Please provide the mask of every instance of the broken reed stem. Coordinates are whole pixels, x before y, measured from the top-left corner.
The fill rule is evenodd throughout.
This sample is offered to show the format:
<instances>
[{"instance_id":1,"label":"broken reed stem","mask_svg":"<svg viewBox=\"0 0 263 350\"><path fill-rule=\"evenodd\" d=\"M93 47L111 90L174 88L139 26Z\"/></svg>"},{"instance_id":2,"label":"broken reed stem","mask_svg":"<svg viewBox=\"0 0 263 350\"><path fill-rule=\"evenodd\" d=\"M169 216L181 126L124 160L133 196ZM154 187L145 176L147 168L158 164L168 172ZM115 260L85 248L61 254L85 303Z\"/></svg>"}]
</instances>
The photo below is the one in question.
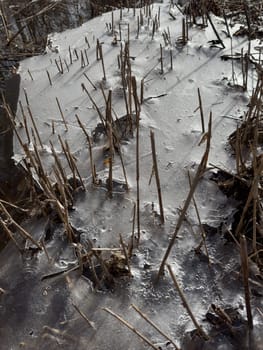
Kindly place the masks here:
<instances>
[{"instance_id":1,"label":"broken reed stem","mask_svg":"<svg viewBox=\"0 0 263 350\"><path fill-rule=\"evenodd\" d=\"M151 129L150 133L151 143L152 154L153 164L156 182L157 189L158 193L158 197L160 210L160 215L161 223L164 224L165 218L164 220L164 215L162 198L161 187L159 174L157 161L156 152L155 140L154 135L154 133Z\"/></svg>"},{"instance_id":2,"label":"broken reed stem","mask_svg":"<svg viewBox=\"0 0 263 350\"><path fill-rule=\"evenodd\" d=\"M65 184L67 183L67 179L65 174L61 163L56 153L52 142L50 140L49 143L50 141L51 151L53 156L55 160L56 165L62 177Z\"/></svg>"},{"instance_id":3,"label":"broken reed stem","mask_svg":"<svg viewBox=\"0 0 263 350\"><path fill-rule=\"evenodd\" d=\"M102 123L106 133L107 131L105 125L105 121L103 116L99 108L94 100L86 88L83 82L81 85L81 86L84 91L85 91L93 105L93 106L96 110L100 118L101 122Z\"/></svg>"},{"instance_id":4,"label":"broken reed stem","mask_svg":"<svg viewBox=\"0 0 263 350\"><path fill-rule=\"evenodd\" d=\"M204 116L202 102L200 90L198 87L198 92L199 106L201 119L202 129L202 133L205 133L205 129Z\"/></svg>"},{"instance_id":5,"label":"broken reed stem","mask_svg":"<svg viewBox=\"0 0 263 350\"><path fill-rule=\"evenodd\" d=\"M247 313L248 325L250 329L253 329L253 320L251 308L250 299L249 280L248 282L249 276L248 257L247 248L247 244L246 239L244 235L241 235L240 240L240 251L242 270L243 276L243 280L245 295L245 299L246 309Z\"/></svg>"},{"instance_id":6,"label":"broken reed stem","mask_svg":"<svg viewBox=\"0 0 263 350\"><path fill-rule=\"evenodd\" d=\"M148 345L154 349L157 350L159 350L159 347L155 346L150 340L136 329L136 328L121 317L108 308L103 308L101 309L105 311L114 317L124 325L128 328L140 338Z\"/></svg>"},{"instance_id":7,"label":"broken reed stem","mask_svg":"<svg viewBox=\"0 0 263 350\"><path fill-rule=\"evenodd\" d=\"M91 328L96 329L94 326L93 322L89 320L85 314L80 310L78 306L73 303L72 304L75 309L80 315L88 324Z\"/></svg>"},{"instance_id":8,"label":"broken reed stem","mask_svg":"<svg viewBox=\"0 0 263 350\"><path fill-rule=\"evenodd\" d=\"M49 71L47 69L46 71L50 85L51 87L52 85L52 83Z\"/></svg>"},{"instance_id":9,"label":"broken reed stem","mask_svg":"<svg viewBox=\"0 0 263 350\"><path fill-rule=\"evenodd\" d=\"M135 305L133 303L131 306L138 314L158 332L173 345L176 350L179 350L178 346L177 346L171 338L165 333L152 321Z\"/></svg>"},{"instance_id":10,"label":"broken reed stem","mask_svg":"<svg viewBox=\"0 0 263 350\"><path fill-rule=\"evenodd\" d=\"M164 73L163 64L163 49L161 43L160 46L160 57L161 71L160 73L163 74Z\"/></svg>"},{"instance_id":11,"label":"broken reed stem","mask_svg":"<svg viewBox=\"0 0 263 350\"><path fill-rule=\"evenodd\" d=\"M167 267L169 271L169 272L177 291L178 291L179 294L182 301L182 305L184 306L188 313L191 319L198 331L199 335L203 337L205 340L209 340L209 337L199 324L196 319L192 312L190 307L185 297L183 292L178 283L170 265L168 264L167 263Z\"/></svg>"},{"instance_id":12,"label":"broken reed stem","mask_svg":"<svg viewBox=\"0 0 263 350\"><path fill-rule=\"evenodd\" d=\"M76 163L76 162L72 154L71 153L69 146L67 141L65 141L66 149L68 153L69 157L71 163L73 168L75 168L77 174L81 183L83 189L85 192L85 186L79 171L77 166Z\"/></svg>"},{"instance_id":13,"label":"broken reed stem","mask_svg":"<svg viewBox=\"0 0 263 350\"><path fill-rule=\"evenodd\" d=\"M22 114L24 125L26 132L28 143L29 145L31 141L29 132L28 127L26 115L25 115L23 107L21 101L19 101L20 106Z\"/></svg>"},{"instance_id":14,"label":"broken reed stem","mask_svg":"<svg viewBox=\"0 0 263 350\"><path fill-rule=\"evenodd\" d=\"M94 166L92 150L92 146L90 137L87 132L84 126L80 120L77 114L75 116L79 125L83 131L86 137L88 142L89 152L90 160L90 164L92 176L92 180L93 184L96 184L96 176Z\"/></svg>"},{"instance_id":15,"label":"broken reed stem","mask_svg":"<svg viewBox=\"0 0 263 350\"><path fill-rule=\"evenodd\" d=\"M193 195L201 177L204 173L205 172L209 154L210 148L211 135L212 121L212 114L210 114L209 124L208 125L207 140L206 149L204 153L201 161L199 165L197 170L187 197L178 220L175 230L169 244L167 249L160 266L157 277L157 283L159 280L161 275L163 275L166 261L168 258L182 224L189 206L191 202L192 198Z\"/></svg>"},{"instance_id":16,"label":"broken reed stem","mask_svg":"<svg viewBox=\"0 0 263 350\"><path fill-rule=\"evenodd\" d=\"M27 106L29 106L29 101L27 93L25 88L23 88L23 90L26 102Z\"/></svg>"},{"instance_id":17,"label":"broken reed stem","mask_svg":"<svg viewBox=\"0 0 263 350\"><path fill-rule=\"evenodd\" d=\"M206 15L208 20L215 34L223 49L225 48L225 46L218 33L213 23L208 11L207 10Z\"/></svg>"},{"instance_id":18,"label":"broken reed stem","mask_svg":"<svg viewBox=\"0 0 263 350\"><path fill-rule=\"evenodd\" d=\"M120 239L120 243L125 257L127 268L128 266L129 276L132 276L131 269L130 265L129 258L126 246L125 245L121 234L119 235Z\"/></svg>"},{"instance_id":19,"label":"broken reed stem","mask_svg":"<svg viewBox=\"0 0 263 350\"><path fill-rule=\"evenodd\" d=\"M84 73L83 74L85 77L89 82L96 91L97 89L97 87L95 85L90 79L87 75L88 74Z\"/></svg>"},{"instance_id":20,"label":"broken reed stem","mask_svg":"<svg viewBox=\"0 0 263 350\"><path fill-rule=\"evenodd\" d=\"M27 107L29 114L31 120L35 131L40 145L43 150L44 148L44 147L39 134L38 130L33 117L31 110L29 106L29 104Z\"/></svg>"},{"instance_id":21,"label":"broken reed stem","mask_svg":"<svg viewBox=\"0 0 263 350\"><path fill-rule=\"evenodd\" d=\"M136 203L134 203L133 210L132 227L132 233L131 238L128 249L128 253L130 258L132 257L132 254L134 246L134 242L135 226L136 210Z\"/></svg>"},{"instance_id":22,"label":"broken reed stem","mask_svg":"<svg viewBox=\"0 0 263 350\"><path fill-rule=\"evenodd\" d=\"M72 57L71 47L69 45L69 49L67 50L69 50L70 64L72 65L73 62Z\"/></svg>"},{"instance_id":23,"label":"broken reed stem","mask_svg":"<svg viewBox=\"0 0 263 350\"><path fill-rule=\"evenodd\" d=\"M22 254L23 250L19 247L19 245L15 239L12 232L11 231L6 224L2 218L0 218L0 226L1 224L3 228L10 240L12 240L19 252Z\"/></svg>"},{"instance_id":24,"label":"broken reed stem","mask_svg":"<svg viewBox=\"0 0 263 350\"><path fill-rule=\"evenodd\" d=\"M5 207L0 200L0 206L2 210L7 217L10 222L11 223L15 226L22 235L25 238L29 240L37 247L41 250L42 250L42 248L40 244L22 227L14 220Z\"/></svg>"},{"instance_id":25,"label":"broken reed stem","mask_svg":"<svg viewBox=\"0 0 263 350\"><path fill-rule=\"evenodd\" d=\"M207 247L206 240L206 234L204 230L203 225L201 221L201 219L198 208L195 198L194 193L192 197L192 198L196 213L198 220L199 225L201 232L201 236L205 249L205 250L208 260L209 267L211 265L210 260L210 259ZM190 188L192 186L191 181L190 173L188 170L188 176Z\"/></svg>"},{"instance_id":26,"label":"broken reed stem","mask_svg":"<svg viewBox=\"0 0 263 350\"><path fill-rule=\"evenodd\" d=\"M63 122L65 126L66 131L68 131L68 127L63 113L60 103L57 97L56 96L56 101L61 115Z\"/></svg>"},{"instance_id":27,"label":"broken reed stem","mask_svg":"<svg viewBox=\"0 0 263 350\"><path fill-rule=\"evenodd\" d=\"M34 81L33 77L29 69L28 68L28 73L32 81Z\"/></svg>"},{"instance_id":28,"label":"broken reed stem","mask_svg":"<svg viewBox=\"0 0 263 350\"><path fill-rule=\"evenodd\" d=\"M99 47L99 51L102 64L103 74L103 80L106 81L106 74L104 60L103 55L102 46L100 43Z\"/></svg>"},{"instance_id":29,"label":"broken reed stem","mask_svg":"<svg viewBox=\"0 0 263 350\"><path fill-rule=\"evenodd\" d=\"M140 150L139 137L139 128L140 112L140 108L137 93L137 88L136 79L134 76L131 78L132 84L133 94L135 106L136 114L136 188L137 204L136 209L137 207L137 234L138 244L140 240L140 181L140 166L139 159L140 153L139 155Z\"/></svg>"}]
</instances>

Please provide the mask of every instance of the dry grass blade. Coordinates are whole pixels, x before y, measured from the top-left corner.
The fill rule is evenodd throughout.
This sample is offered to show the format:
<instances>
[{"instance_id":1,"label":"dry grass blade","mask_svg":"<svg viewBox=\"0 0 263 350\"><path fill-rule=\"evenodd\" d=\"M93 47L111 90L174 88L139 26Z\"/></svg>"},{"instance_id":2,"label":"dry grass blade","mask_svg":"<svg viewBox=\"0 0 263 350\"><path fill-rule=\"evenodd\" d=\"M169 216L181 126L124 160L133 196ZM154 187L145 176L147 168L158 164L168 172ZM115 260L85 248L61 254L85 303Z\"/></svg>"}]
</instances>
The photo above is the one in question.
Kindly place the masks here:
<instances>
[{"instance_id":1,"label":"dry grass blade","mask_svg":"<svg viewBox=\"0 0 263 350\"><path fill-rule=\"evenodd\" d=\"M118 320L124 325L137 335L139 337L147 344L152 348L156 350L159 350L159 347L155 346L151 341L136 329L136 328L121 317L109 309L107 308L105 308L101 309L105 311L114 317Z\"/></svg>"}]
</instances>

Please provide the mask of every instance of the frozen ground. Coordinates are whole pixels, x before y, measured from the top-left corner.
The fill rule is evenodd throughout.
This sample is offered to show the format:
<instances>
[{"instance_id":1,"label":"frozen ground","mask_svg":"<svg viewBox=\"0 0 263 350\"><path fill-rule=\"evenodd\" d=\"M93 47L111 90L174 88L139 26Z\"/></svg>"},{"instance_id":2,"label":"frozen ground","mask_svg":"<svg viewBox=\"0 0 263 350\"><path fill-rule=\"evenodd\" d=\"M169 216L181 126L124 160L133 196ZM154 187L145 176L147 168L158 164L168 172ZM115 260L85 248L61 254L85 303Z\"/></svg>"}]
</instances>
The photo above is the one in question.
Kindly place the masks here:
<instances>
[{"instance_id":1,"label":"frozen ground","mask_svg":"<svg viewBox=\"0 0 263 350\"><path fill-rule=\"evenodd\" d=\"M140 190L141 240L131 259L132 277L117 278L113 290L94 291L91 281L80 276L79 271L70 272L67 276L40 280L44 275L75 265L77 261L73 247L67 243L60 225L56 228L53 240L46 245L53 263L48 262L45 254L41 252L32 259L28 256L21 259L10 244L1 254L0 286L7 292L0 297L0 321L1 349L101 349L148 349L138 338L101 308L109 308L129 321L155 344L165 344L165 340L144 321L129 305L135 304L180 345L186 332L195 328L184 309L167 271L157 286L153 282L177 221L179 213L189 190L187 171L194 175L205 148L205 142L199 146L202 134L197 88L201 91L206 128L210 111L212 112L212 137L209 162L230 170L234 168L235 162L228 151L227 138L235 129L247 108L251 92L256 82L256 73L251 69L249 73L249 90L245 92L236 84L243 85L240 63L233 62L236 80L233 86L231 61L222 61L220 55L232 53L223 18L211 17L227 48L211 47L208 41L217 39L210 25L203 30L195 26L189 29L189 42L183 47L179 42L182 32L182 15L166 1L153 6L152 19L160 11L160 27L152 39L152 20L145 17L137 39L137 18L140 10L124 10L120 22L120 11L113 13L117 33L122 22L122 41L127 40L126 22L130 27L130 52L133 74L136 78L139 95L141 79L146 76L140 124ZM112 20L112 13L107 13L84 24L79 28L51 35L52 45L44 55L27 59L21 63L21 102L27 115L25 91L45 149L39 149L46 172L54 181L52 166L54 162L49 143L50 139L65 166L65 171L70 175L58 139L58 135L67 140L85 184L86 192L77 195L74 210L69 212L71 224L81 232L81 242L91 239L96 247L119 247L119 233L128 244L132 229L133 206L136 199L136 138L131 138L121 146L130 192L114 193L110 199L106 190L92 185L89 152L85 136L74 117L76 113L90 135L99 121L98 115L87 95L80 86L83 82L101 110L105 114L103 94L100 89L94 90L83 73L98 87L102 82L106 93L112 88L113 108L119 118L126 114L125 105L121 93L121 80L117 58L120 52L120 41L114 46L109 24ZM242 283L239 277L240 265L235 243L227 243L219 233L207 236L208 251L211 257L211 267L193 251L200 241L198 223L193 204L188 211L188 223L184 224L168 260L188 300L194 314L206 330L210 326L203 320L211 302L220 306L232 305L246 318ZM200 183L195 194L202 222L216 228L230 216L235 204L230 202L209 179L208 172ZM244 332L231 342L223 337L207 343L203 349L262 349L262 316L256 309L262 310L262 297L252 297L255 331L248 336ZM165 224L161 225L155 211L159 212L158 199L154 178L149 185L152 168L150 130L154 130L165 215ZM93 155L99 179L108 178L108 170L103 159L103 150L106 140L93 144ZM35 238L43 236L46 218L25 222L25 226ZM89 65L82 67L79 59L73 54L73 63L69 65L69 45L72 50L87 50ZM96 60L96 39L101 41L106 71L106 80L104 82L101 61ZM247 50L247 38L233 37L233 53ZM120 160L117 155L114 160L113 179L124 180ZM74 302L95 325L91 328L74 309ZM68 62L69 72L64 64L64 74L60 74L55 63L60 58ZM56 101L57 96L68 126L66 132ZM170 32L171 45L164 45L163 32ZM25 156L16 140L16 160ZM164 71L162 75L160 61L160 43L163 47ZM25 128L18 128L20 137L27 143ZM173 71L170 67L170 51L173 57ZM260 44L256 39L252 44L252 50ZM51 76L52 87L48 81L47 70ZM237 29L237 25L229 29L233 32ZM20 112L17 119L24 120ZM52 134L52 122L56 133Z\"/></svg>"}]
</instances>

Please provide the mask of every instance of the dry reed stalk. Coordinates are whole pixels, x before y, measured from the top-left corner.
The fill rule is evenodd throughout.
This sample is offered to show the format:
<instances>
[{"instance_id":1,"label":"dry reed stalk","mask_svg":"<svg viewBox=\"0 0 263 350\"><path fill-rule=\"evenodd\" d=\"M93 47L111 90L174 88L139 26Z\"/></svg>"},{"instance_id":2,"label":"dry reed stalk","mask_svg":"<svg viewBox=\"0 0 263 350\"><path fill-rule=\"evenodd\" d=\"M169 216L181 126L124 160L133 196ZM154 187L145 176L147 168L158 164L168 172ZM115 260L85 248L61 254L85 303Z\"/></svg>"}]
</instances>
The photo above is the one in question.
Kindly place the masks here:
<instances>
[{"instance_id":1,"label":"dry reed stalk","mask_svg":"<svg viewBox=\"0 0 263 350\"><path fill-rule=\"evenodd\" d=\"M177 237L177 235L180 229L184 219L187 211L192 199L192 197L198 184L201 177L204 173L205 172L209 154L210 148L211 135L212 125L212 117L210 113L209 125L208 123L207 141L206 148L201 161L199 165L197 170L187 197L185 201L184 205L181 211L176 227L167 249L162 261L158 272L157 281L158 282L161 276L164 272L164 269L166 261L169 256L169 255Z\"/></svg>"},{"instance_id":2,"label":"dry reed stalk","mask_svg":"<svg viewBox=\"0 0 263 350\"><path fill-rule=\"evenodd\" d=\"M81 64L81 68L84 68L85 67L85 63L83 51L81 49L81 62L80 60Z\"/></svg>"},{"instance_id":3,"label":"dry reed stalk","mask_svg":"<svg viewBox=\"0 0 263 350\"><path fill-rule=\"evenodd\" d=\"M23 90L26 102L27 106L29 106L29 101L27 93L25 88L23 88Z\"/></svg>"},{"instance_id":4,"label":"dry reed stalk","mask_svg":"<svg viewBox=\"0 0 263 350\"><path fill-rule=\"evenodd\" d=\"M94 100L86 88L83 82L81 85L81 86L84 91L85 91L92 103L94 108L95 108L100 118L101 122L102 123L105 130L106 131L107 131L105 125L105 121L103 116L99 108Z\"/></svg>"},{"instance_id":5,"label":"dry reed stalk","mask_svg":"<svg viewBox=\"0 0 263 350\"><path fill-rule=\"evenodd\" d=\"M27 71L32 81L34 81L33 77L29 69Z\"/></svg>"},{"instance_id":6,"label":"dry reed stalk","mask_svg":"<svg viewBox=\"0 0 263 350\"><path fill-rule=\"evenodd\" d=\"M73 304L72 304L73 306L80 315L87 323L89 326L95 330L96 330L96 329L93 322L89 320L85 314L81 311L77 305Z\"/></svg>"},{"instance_id":7,"label":"dry reed stalk","mask_svg":"<svg viewBox=\"0 0 263 350\"><path fill-rule=\"evenodd\" d=\"M93 157L92 150L92 146L90 137L85 129L84 125L83 125L78 116L79 115L75 115L75 116L77 120L79 125L83 131L86 137L88 142L89 152L90 160L90 164L92 176L92 180L93 184L96 184L96 176L94 168Z\"/></svg>"},{"instance_id":8,"label":"dry reed stalk","mask_svg":"<svg viewBox=\"0 0 263 350\"><path fill-rule=\"evenodd\" d=\"M182 42L184 46L186 43L186 31L185 27L186 27L185 23L185 19L183 16L182 21Z\"/></svg>"},{"instance_id":9,"label":"dry reed stalk","mask_svg":"<svg viewBox=\"0 0 263 350\"><path fill-rule=\"evenodd\" d=\"M136 211L136 203L134 203L133 210L132 227L132 233L130 241L128 248L128 253L130 259L132 256L132 254L134 246L134 241L135 227Z\"/></svg>"},{"instance_id":10,"label":"dry reed stalk","mask_svg":"<svg viewBox=\"0 0 263 350\"><path fill-rule=\"evenodd\" d=\"M108 186L109 196L112 197L113 185L113 163L114 151L113 140L112 121L111 109L112 103L112 90L109 90L108 101L107 99L106 108L106 125L108 138L109 144L109 167Z\"/></svg>"},{"instance_id":11,"label":"dry reed stalk","mask_svg":"<svg viewBox=\"0 0 263 350\"><path fill-rule=\"evenodd\" d=\"M209 338L205 331L202 328L197 321L191 310L191 309L185 297L183 292L178 283L170 265L168 264L167 263L167 267L169 271L169 272L177 291L178 291L179 294L182 301L182 305L184 306L187 311L199 334L202 337L206 340L209 340Z\"/></svg>"},{"instance_id":12,"label":"dry reed stalk","mask_svg":"<svg viewBox=\"0 0 263 350\"><path fill-rule=\"evenodd\" d=\"M69 53L70 63L72 66L73 62L71 49L70 45L68 51L69 49Z\"/></svg>"},{"instance_id":13,"label":"dry reed stalk","mask_svg":"<svg viewBox=\"0 0 263 350\"><path fill-rule=\"evenodd\" d=\"M199 87L198 89L198 93L199 105L201 120L202 129L202 133L205 133L205 128L204 117L203 108L201 95Z\"/></svg>"},{"instance_id":14,"label":"dry reed stalk","mask_svg":"<svg viewBox=\"0 0 263 350\"><path fill-rule=\"evenodd\" d=\"M163 49L161 43L160 46L160 57L161 71L160 73L163 74L164 73L163 64Z\"/></svg>"},{"instance_id":15,"label":"dry reed stalk","mask_svg":"<svg viewBox=\"0 0 263 350\"><path fill-rule=\"evenodd\" d=\"M219 35L217 30L216 29L210 16L208 11L207 10L206 15L208 20L215 34L223 49L225 48L225 46L222 40Z\"/></svg>"},{"instance_id":16,"label":"dry reed stalk","mask_svg":"<svg viewBox=\"0 0 263 350\"><path fill-rule=\"evenodd\" d=\"M15 239L12 232L11 231L8 227L5 222L1 217L0 219L0 224L3 228L10 240L13 241L13 242L21 255L23 251L19 246L19 245Z\"/></svg>"},{"instance_id":17,"label":"dry reed stalk","mask_svg":"<svg viewBox=\"0 0 263 350\"><path fill-rule=\"evenodd\" d=\"M143 104L144 98L144 78L141 79L141 83L140 98L140 104Z\"/></svg>"},{"instance_id":18,"label":"dry reed stalk","mask_svg":"<svg viewBox=\"0 0 263 350\"><path fill-rule=\"evenodd\" d=\"M68 131L68 127L63 113L60 103L57 97L56 98L56 102L60 112L63 122L65 126L66 131Z\"/></svg>"},{"instance_id":19,"label":"dry reed stalk","mask_svg":"<svg viewBox=\"0 0 263 350\"><path fill-rule=\"evenodd\" d=\"M30 118L32 122L34 129L35 132L37 136L37 138L42 149L44 149L44 147L39 134L35 121L33 117L33 115L29 106L27 106L27 109L29 113Z\"/></svg>"},{"instance_id":20,"label":"dry reed stalk","mask_svg":"<svg viewBox=\"0 0 263 350\"><path fill-rule=\"evenodd\" d=\"M24 125L26 132L28 143L29 145L31 141L30 139L30 136L28 128L27 120L26 116L24 112L23 106L22 105L20 100L19 102L22 114Z\"/></svg>"},{"instance_id":21,"label":"dry reed stalk","mask_svg":"<svg viewBox=\"0 0 263 350\"><path fill-rule=\"evenodd\" d=\"M87 51L87 49L84 49L85 59L86 57L87 67L89 65L89 61Z\"/></svg>"},{"instance_id":22,"label":"dry reed stalk","mask_svg":"<svg viewBox=\"0 0 263 350\"><path fill-rule=\"evenodd\" d=\"M64 209L63 214L63 221L66 231L69 242L73 242L74 233L71 225L69 221L68 210L68 202L66 196L64 187L59 177L57 179L58 188L61 195L62 196L64 205L63 204Z\"/></svg>"},{"instance_id":23,"label":"dry reed stalk","mask_svg":"<svg viewBox=\"0 0 263 350\"><path fill-rule=\"evenodd\" d=\"M47 69L46 71L50 85L51 86L52 86L52 82L51 79L50 74Z\"/></svg>"},{"instance_id":24,"label":"dry reed stalk","mask_svg":"<svg viewBox=\"0 0 263 350\"><path fill-rule=\"evenodd\" d=\"M55 58L55 63L59 73L63 74L63 71L61 71L61 68L56 59Z\"/></svg>"},{"instance_id":25,"label":"dry reed stalk","mask_svg":"<svg viewBox=\"0 0 263 350\"><path fill-rule=\"evenodd\" d=\"M73 197L69 189L69 188L72 189L67 180L67 178L65 182L62 174L61 173L56 163L56 166L52 166L53 170L54 171L57 182L61 184L61 186L63 186L66 196L69 199L70 203L71 208L73 205ZM60 192L61 194L61 191Z\"/></svg>"},{"instance_id":26,"label":"dry reed stalk","mask_svg":"<svg viewBox=\"0 0 263 350\"><path fill-rule=\"evenodd\" d=\"M158 193L158 197L160 210L160 216L161 222L163 225L165 220L164 215L163 206L162 197L160 180L158 167L156 154L156 150L154 133L151 129L150 136L151 140L151 144L152 154L154 173L155 173L156 184Z\"/></svg>"},{"instance_id":27,"label":"dry reed stalk","mask_svg":"<svg viewBox=\"0 0 263 350\"><path fill-rule=\"evenodd\" d=\"M128 328L140 338L148 345L152 348L156 350L159 350L159 347L155 346L151 341L136 329L136 328L121 317L108 308L103 308L101 309L105 311L114 317L118 320L124 325Z\"/></svg>"},{"instance_id":28,"label":"dry reed stalk","mask_svg":"<svg viewBox=\"0 0 263 350\"><path fill-rule=\"evenodd\" d=\"M253 329L253 320L250 301L249 279L248 257L247 248L247 244L246 239L244 235L241 235L240 240L240 249L241 263L243 276L243 280L245 295L246 312L247 312L248 325L250 329Z\"/></svg>"},{"instance_id":29,"label":"dry reed stalk","mask_svg":"<svg viewBox=\"0 0 263 350\"><path fill-rule=\"evenodd\" d=\"M75 169L72 163L68 153L67 150L66 146L63 141L60 135L58 135L58 138L62 149L65 156L70 169L72 173L74 185L76 188L76 182L77 184L76 178Z\"/></svg>"},{"instance_id":30,"label":"dry reed stalk","mask_svg":"<svg viewBox=\"0 0 263 350\"><path fill-rule=\"evenodd\" d=\"M133 76L131 80L132 82L132 86L134 99L136 114L136 190L137 202L136 206L137 210L137 234L138 244L140 240L140 165L139 158L140 154L139 133L139 129L140 111L140 107L137 94L137 89L136 78Z\"/></svg>"},{"instance_id":31,"label":"dry reed stalk","mask_svg":"<svg viewBox=\"0 0 263 350\"><path fill-rule=\"evenodd\" d=\"M149 324L158 332L173 345L176 350L180 350L171 337L169 336L165 333L152 321L135 305L133 303L131 306L145 321Z\"/></svg>"},{"instance_id":32,"label":"dry reed stalk","mask_svg":"<svg viewBox=\"0 0 263 350\"><path fill-rule=\"evenodd\" d=\"M192 198L196 213L198 220L199 225L201 232L202 244L204 245L206 254L208 261L209 267L211 264L209 254L207 247L206 240L206 234L204 230L203 225L201 221L201 219L198 208L195 198L194 193L192 197ZM192 183L189 171L188 172L188 176L190 188L192 185ZM200 246L201 248L201 245Z\"/></svg>"},{"instance_id":33,"label":"dry reed stalk","mask_svg":"<svg viewBox=\"0 0 263 350\"><path fill-rule=\"evenodd\" d=\"M49 141L50 142L51 150L53 156L55 160L56 165L59 171L59 172L61 175L65 184L67 183L67 178L64 171L61 163L58 157L54 148L53 142Z\"/></svg>"},{"instance_id":34,"label":"dry reed stalk","mask_svg":"<svg viewBox=\"0 0 263 350\"><path fill-rule=\"evenodd\" d=\"M28 232L14 220L5 207L1 201L0 202L0 207L6 216L9 222L12 223L21 234L23 237L31 241L35 246L41 250L42 250L42 248L41 246Z\"/></svg>"},{"instance_id":35,"label":"dry reed stalk","mask_svg":"<svg viewBox=\"0 0 263 350\"><path fill-rule=\"evenodd\" d=\"M69 67L67 62L65 58L63 61L64 62L68 72L69 72Z\"/></svg>"},{"instance_id":36,"label":"dry reed stalk","mask_svg":"<svg viewBox=\"0 0 263 350\"><path fill-rule=\"evenodd\" d=\"M173 70L173 52L171 48L170 51L170 69Z\"/></svg>"},{"instance_id":37,"label":"dry reed stalk","mask_svg":"<svg viewBox=\"0 0 263 350\"><path fill-rule=\"evenodd\" d=\"M137 30L136 39L140 38L139 37L140 29L140 19L138 15L137 17Z\"/></svg>"},{"instance_id":38,"label":"dry reed stalk","mask_svg":"<svg viewBox=\"0 0 263 350\"><path fill-rule=\"evenodd\" d=\"M76 163L76 162L71 152L67 141L65 141L66 148L70 161L72 165L72 168L74 168L78 176L82 186L82 187L85 192L85 186L79 171L77 166Z\"/></svg>"},{"instance_id":39,"label":"dry reed stalk","mask_svg":"<svg viewBox=\"0 0 263 350\"><path fill-rule=\"evenodd\" d=\"M96 91L97 89L97 87L95 85L90 79L87 75L88 74L84 73L83 74L85 77L89 82Z\"/></svg>"},{"instance_id":40,"label":"dry reed stalk","mask_svg":"<svg viewBox=\"0 0 263 350\"><path fill-rule=\"evenodd\" d=\"M59 57L59 62L62 75L64 72L64 70L62 60L60 56Z\"/></svg>"},{"instance_id":41,"label":"dry reed stalk","mask_svg":"<svg viewBox=\"0 0 263 350\"><path fill-rule=\"evenodd\" d=\"M73 49L75 50L73 51L75 55L77 60L79 59L79 55L78 54L77 49Z\"/></svg>"},{"instance_id":42,"label":"dry reed stalk","mask_svg":"<svg viewBox=\"0 0 263 350\"><path fill-rule=\"evenodd\" d=\"M100 56L102 65L103 73L103 80L106 81L106 74L104 60L102 48L102 46L100 43L99 48Z\"/></svg>"},{"instance_id":43,"label":"dry reed stalk","mask_svg":"<svg viewBox=\"0 0 263 350\"><path fill-rule=\"evenodd\" d=\"M126 264L128 268L130 278L132 276L130 264L129 258L126 246L125 245L121 234L119 234L120 242L123 252L124 256L125 256Z\"/></svg>"}]
</instances>

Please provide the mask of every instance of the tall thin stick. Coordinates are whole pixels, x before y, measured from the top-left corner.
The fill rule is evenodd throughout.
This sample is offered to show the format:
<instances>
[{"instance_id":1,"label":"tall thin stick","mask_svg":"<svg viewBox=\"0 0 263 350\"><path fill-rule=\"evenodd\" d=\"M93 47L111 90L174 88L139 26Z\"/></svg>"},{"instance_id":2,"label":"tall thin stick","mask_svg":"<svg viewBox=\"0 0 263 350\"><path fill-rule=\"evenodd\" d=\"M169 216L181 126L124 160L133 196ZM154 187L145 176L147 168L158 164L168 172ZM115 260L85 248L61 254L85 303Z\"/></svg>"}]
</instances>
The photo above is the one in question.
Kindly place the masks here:
<instances>
[{"instance_id":1,"label":"tall thin stick","mask_svg":"<svg viewBox=\"0 0 263 350\"><path fill-rule=\"evenodd\" d=\"M152 321L135 305L133 304L131 305L134 310L145 320L156 330L166 339L174 346L176 350L179 350L178 346L175 343L170 337L166 334Z\"/></svg>"},{"instance_id":2,"label":"tall thin stick","mask_svg":"<svg viewBox=\"0 0 263 350\"><path fill-rule=\"evenodd\" d=\"M44 147L39 134L35 121L33 117L33 115L29 106L29 104L27 107L30 117L31 120L35 131L39 142L42 149L44 149Z\"/></svg>"},{"instance_id":3,"label":"tall thin stick","mask_svg":"<svg viewBox=\"0 0 263 350\"><path fill-rule=\"evenodd\" d=\"M155 140L154 136L154 132L151 130L150 134L151 142L152 154L154 171L155 175L156 183L158 194L159 203L160 211L160 215L161 223L163 224L165 220L164 217L163 205L162 198L161 187L157 161L156 153Z\"/></svg>"},{"instance_id":4,"label":"tall thin stick","mask_svg":"<svg viewBox=\"0 0 263 350\"><path fill-rule=\"evenodd\" d=\"M136 329L136 328L121 317L109 309L107 308L103 308L101 309L107 312L118 320L124 325L128 328L144 341L147 344L151 347L156 350L159 350L159 347L155 346L152 342Z\"/></svg>"},{"instance_id":5,"label":"tall thin stick","mask_svg":"<svg viewBox=\"0 0 263 350\"><path fill-rule=\"evenodd\" d=\"M198 92L199 106L201 119L202 129L202 133L205 133L204 115L203 110L201 95L200 90L198 87Z\"/></svg>"},{"instance_id":6,"label":"tall thin stick","mask_svg":"<svg viewBox=\"0 0 263 350\"><path fill-rule=\"evenodd\" d=\"M68 131L68 127L63 113L60 103L57 97L56 96L56 101L61 115L63 122L65 126L66 131Z\"/></svg>"},{"instance_id":7,"label":"tall thin stick","mask_svg":"<svg viewBox=\"0 0 263 350\"><path fill-rule=\"evenodd\" d=\"M180 287L172 270L171 266L168 264L167 263L167 267L169 271L170 275L177 290L179 294L182 301L183 306L185 307L190 317L198 331L199 335L203 337L206 340L210 339L209 338L205 331L202 328L197 321L191 310L191 309L185 297L183 292Z\"/></svg>"}]
</instances>

